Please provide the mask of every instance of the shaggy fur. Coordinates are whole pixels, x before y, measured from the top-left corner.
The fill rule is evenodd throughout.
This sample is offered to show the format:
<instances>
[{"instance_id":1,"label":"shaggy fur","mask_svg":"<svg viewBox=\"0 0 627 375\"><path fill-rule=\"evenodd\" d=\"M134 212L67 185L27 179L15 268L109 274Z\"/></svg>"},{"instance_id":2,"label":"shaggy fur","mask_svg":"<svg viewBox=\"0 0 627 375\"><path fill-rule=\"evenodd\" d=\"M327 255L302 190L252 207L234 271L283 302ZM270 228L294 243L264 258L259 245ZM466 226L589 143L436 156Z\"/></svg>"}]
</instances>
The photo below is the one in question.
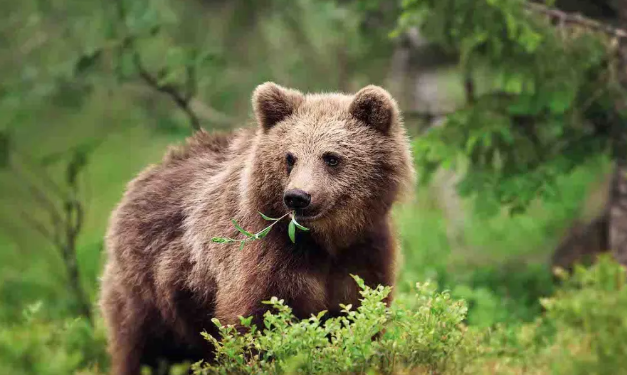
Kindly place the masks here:
<instances>
[{"instance_id":1,"label":"shaggy fur","mask_svg":"<svg viewBox=\"0 0 627 375\"><path fill-rule=\"evenodd\" d=\"M199 333L204 330L215 335L211 319L215 317L225 324L237 324L240 316L253 316L256 323L260 322L266 307L260 302L274 296L284 299L301 319L326 308L332 315L339 314L339 303L359 304L358 288L348 274L357 274L370 285L393 285L396 249L389 214L392 205L412 183L413 173L408 142L395 101L383 88L368 86L354 95L334 94L304 94L266 82L253 93L253 106L258 124L257 129L243 129L228 135L213 135L200 131L182 147L170 151L160 165L151 166L129 184L123 200L112 215L107 236L108 259L102 282L101 306L108 329L114 374L137 374L141 364L156 365L159 360L172 361L210 359L211 349ZM268 225L257 212L278 218L287 212L282 199L285 190L298 188L311 194L311 206L296 213L300 223L310 228L309 232L297 232L296 244L291 243L287 234L287 220L276 225L265 239L247 244L241 252L236 246L212 243L213 236L239 237L231 222L234 217L244 228L257 231ZM330 154L339 160L338 166L327 166L323 157ZM288 168L285 156L290 153L294 159L294 168Z\"/></svg>"}]
</instances>

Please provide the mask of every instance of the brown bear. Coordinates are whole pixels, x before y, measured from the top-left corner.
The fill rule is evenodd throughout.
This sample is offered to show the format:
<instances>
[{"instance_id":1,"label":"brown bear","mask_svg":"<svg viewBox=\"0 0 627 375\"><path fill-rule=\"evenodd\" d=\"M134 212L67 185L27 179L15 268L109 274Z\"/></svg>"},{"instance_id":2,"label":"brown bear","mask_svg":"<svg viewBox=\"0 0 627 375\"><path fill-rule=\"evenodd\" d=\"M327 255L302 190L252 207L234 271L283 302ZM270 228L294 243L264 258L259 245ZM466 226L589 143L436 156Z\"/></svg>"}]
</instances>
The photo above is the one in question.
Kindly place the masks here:
<instances>
[{"instance_id":1,"label":"brown bear","mask_svg":"<svg viewBox=\"0 0 627 375\"><path fill-rule=\"evenodd\" d=\"M240 316L253 316L253 322L259 323L267 306L261 303L273 296L284 299L299 318L327 309L330 315L339 314L339 303L359 305L358 287L349 274L359 275L370 285L394 285L396 248L390 217L391 207L412 184L414 174L409 144L396 103L387 91L377 86L367 86L355 94L306 94L271 83L264 83L254 90L252 101L258 127L215 136L200 130L184 146L170 150L161 163L148 168L129 184L123 199L112 215L106 241L108 260L104 271L100 304L108 330L114 374L138 374L141 365L157 366L159 361L175 362L210 358L212 348L200 335L203 330L215 335L214 317L224 324L237 324ZM275 218L291 211L298 222L311 230L298 232L294 244L286 232L289 219L277 224L264 239L248 243L242 250L238 245L213 243L213 236L237 237L238 233L231 223L233 218L244 228L257 231L268 225L258 212Z\"/></svg>"}]
</instances>

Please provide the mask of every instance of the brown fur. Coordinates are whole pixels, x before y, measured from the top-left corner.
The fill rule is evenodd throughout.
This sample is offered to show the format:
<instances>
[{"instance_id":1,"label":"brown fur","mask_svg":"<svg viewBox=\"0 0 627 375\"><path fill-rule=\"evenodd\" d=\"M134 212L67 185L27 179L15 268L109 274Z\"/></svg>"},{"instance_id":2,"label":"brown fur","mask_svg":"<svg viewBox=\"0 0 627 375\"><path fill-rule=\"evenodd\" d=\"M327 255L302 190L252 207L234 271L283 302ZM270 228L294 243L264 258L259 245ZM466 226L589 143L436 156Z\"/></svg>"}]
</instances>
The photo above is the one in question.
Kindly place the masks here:
<instances>
[{"instance_id":1,"label":"brown fur","mask_svg":"<svg viewBox=\"0 0 627 375\"><path fill-rule=\"evenodd\" d=\"M370 285L393 285L396 248L389 215L390 207L413 182L413 173L408 142L396 104L386 91L376 86L368 86L355 95L333 94L304 94L266 82L253 93L253 106L259 127L218 136L199 131L184 147L171 150L160 165L151 166L130 183L122 201L112 215L107 236L108 261L103 275L101 306L108 328L114 374L137 374L141 363L154 365L158 359L179 360L209 358L212 350L199 334L203 329L215 335L211 319L215 317L225 324L238 324L238 316L252 316L259 323L265 308L261 302L275 296L284 299L301 319L324 309L338 315L340 303L359 304L358 288L348 274L358 274ZM277 224L265 239L247 244L241 252L236 246L212 243L213 236L239 236L229 220L234 218L246 229L259 230L268 224L257 212L276 217L288 212L282 201L284 190L298 188L311 194L311 206L297 214L302 224L310 228L310 232L298 232L296 244L291 243L286 232L287 221ZM337 168L325 165L323 155L330 152L341 159ZM297 162L289 173L285 155L290 152Z\"/></svg>"}]
</instances>

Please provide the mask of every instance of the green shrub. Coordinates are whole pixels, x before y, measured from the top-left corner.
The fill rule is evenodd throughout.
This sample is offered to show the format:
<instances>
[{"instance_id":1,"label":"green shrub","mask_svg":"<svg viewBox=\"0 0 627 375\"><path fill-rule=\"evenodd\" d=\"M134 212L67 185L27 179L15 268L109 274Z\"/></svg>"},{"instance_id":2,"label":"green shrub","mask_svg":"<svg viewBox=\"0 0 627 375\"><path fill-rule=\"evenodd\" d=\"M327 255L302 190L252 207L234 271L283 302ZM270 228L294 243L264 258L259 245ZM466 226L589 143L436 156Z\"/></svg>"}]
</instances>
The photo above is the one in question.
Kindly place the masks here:
<instances>
[{"instance_id":1,"label":"green shrub","mask_svg":"<svg viewBox=\"0 0 627 375\"><path fill-rule=\"evenodd\" d=\"M549 296L554 292L554 283L548 266L531 264L523 265L519 263L515 264L508 263L498 266L482 266L466 274L449 281L453 297L463 299L468 303L469 311L466 323L473 326L490 327L497 323L517 324L533 321L542 314L541 298Z\"/></svg>"},{"instance_id":2,"label":"green shrub","mask_svg":"<svg viewBox=\"0 0 627 375\"><path fill-rule=\"evenodd\" d=\"M43 317L41 304L35 304L24 311L23 319L19 322L0 326L0 373L17 375L28 374L48 375L71 374L77 373L86 374L100 374L107 362L105 339L104 331L101 326L92 327L89 323L82 318L63 320L48 320Z\"/></svg>"},{"instance_id":3,"label":"green shrub","mask_svg":"<svg viewBox=\"0 0 627 375\"><path fill-rule=\"evenodd\" d=\"M624 269L609 258L603 258L590 269L578 267L572 276L563 276L563 283L552 297L541 299L544 314L529 322L511 320L488 327L480 326L465 327L462 323L466 317L466 302L452 299L448 292L438 293L432 283L418 284L414 293L401 293L389 309L382 302L391 289L382 287L370 289L357 277L363 298L361 306L355 310L345 305L342 316L323 320L323 313L304 320L297 320L288 306L275 298L268 302L275 310L265 314L263 331L250 326L250 319L242 319L242 323L250 327L250 331L241 334L232 326L224 326L217 322L221 336L220 340L205 336L218 347L216 363L198 363L193 366L195 374L369 373L524 374L627 374L627 283ZM498 295L492 294L490 298L496 303L491 313L498 315L503 301ZM469 291L475 295L485 294L485 287Z\"/></svg>"},{"instance_id":4,"label":"green shrub","mask_svg":"<svg viewBox=\"0 0 627 375\"><path fill-rule=\"evenodd\" d=\"M554 325L557 333L556 339L557 347L554 354L565 357L565 361L558 368L560 373L579 374L592 374L627 373L627 286L625 269L611 260L610 256L604 256L594 266L588 269L578 265L571 277L563 276L564 284L553 297L543 300L542 304L546 309L546 319Z\"/></svg>"},{"instance_id":5,"label":"green shrub","mask_svg":"<svg viewBox=\"0 0 627 375\"><path fill-rule=\"evenodd\" d=\"M291 308L275 297L268 302L275 312L268 311L264 316L265 331L250 325L250 318L241 320L251 330L241 334L232 326L225 326L214 320L220 331L221 339L217 340L209 335L204 336L217 347L216 364L201 363L194 365L194 374L212 374L307 373L311 374L342 373L363 373L370 369L388 373L395 369L419 367L429 371L443 370L450 355L461 341L464 330L460 323L465 318L466 308L464 302L452 300L447 292L437 293L429 283L417 285L415 295L401 295L390 309L382 302L390 292L390 288L380 286L374 289L365 286L362 280L354 277L361 288L362 304L353 311L352 306L342 306L342 316L324 319L324 312L303 320L298 320L293 316Z\"/></svg>"},{"instance_id":6,"label":"green shrub","mask_svg":"<svg viewBox=\"0 0 627 375\"><path fill-rule=\"evenodd\" d=\"M361 289L362 300L360 307L342 306L342 316L326 318L326 312L301 320L295 318L290 307L276 297L267 302L272 308L264 316L263 328L253 327L250 318L242 318L241 323L249 328L243 332L214 320L220 331L220 339L204 336L216 346L216 361L212 363L199 362L191 366L194 374L272 374L295 373L317 374L340 373L485 374L627 374L627 277L624 269L609 257L603 257L591 268L577 267L572 275L559 274L563 281L551 297L539 300L545 312L529 323L511 318L488 326L482 324L466 326L467 310L465 301L454 299L447 291L439 292L436 285L429 283L418 284L408 292L400 292L389 308L383 302L390 292L390 287L368 288L359 277L354 277ZM100 319L94 328L81 319L65 320L47 320L43 316L40 304L26 310L21 321L0 327L0 374L101 374L107 371L104 334ZM478 304L488 305L482 298L493 301L491 310L484 306L481 310L487 320L494 320L502 314L503 297L479 285L477 289L467 288ZM186 366L177 366L170 374L186 374ZM522 275L521 280L527 279L530 275Z\"/></svg>"},{"instance_id":7,"label":"green shrub","mask_svg":"<svg viewBox=\"0 0 627 375\"><path fill-rule=\"evenodd\" d=\"M571 276L561 272L562 284L552 297L540 300L546 313L532 323L513 325L499 325L491 329L471 328L451 361L455 365L448 368L451 373L464 373L473 374L486 373L509 374L515 373L552 374L627 374L627 289L626 274L624 269L609 257L602 257L592 268L577 267Z\"/></svg>"}]
</instances>

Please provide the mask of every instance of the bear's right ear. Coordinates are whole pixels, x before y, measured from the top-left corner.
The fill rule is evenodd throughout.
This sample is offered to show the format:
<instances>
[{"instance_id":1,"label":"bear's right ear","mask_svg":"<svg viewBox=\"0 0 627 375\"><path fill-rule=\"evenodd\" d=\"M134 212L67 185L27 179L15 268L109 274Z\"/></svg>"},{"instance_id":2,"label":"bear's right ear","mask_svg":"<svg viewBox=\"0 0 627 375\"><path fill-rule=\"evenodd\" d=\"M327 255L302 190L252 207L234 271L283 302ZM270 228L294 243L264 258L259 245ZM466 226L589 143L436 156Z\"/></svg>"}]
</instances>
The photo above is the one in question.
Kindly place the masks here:
<instances>
[{"instance_id":1,"label":"bear's right ear","mask_svg":"<svg viewBox=\"0 0 627 375\"><path fill-rule=\"evenodd\" d=\"M384 89L378 86L370 85L365 87L356 93L349 108L349 112L356 118L360 120L364 123L386 134L392 125L400 119L398 105L389 93Z\"/></svg>"},{"instance_id":2,"label":"bear's right ear","mask_svg":"<svg viewBox=\"0 0 627 375\"><path fill-rule=\"evenodd\" d=\"M252 101L254 111L258 124L265 129L269 129L277 123L283 120L289 116L301 105L304 100L304 96L301 92L294 90L285 88L272 82L267 82L258 86L253 92Z\"/></svg>"}]
</instances>

